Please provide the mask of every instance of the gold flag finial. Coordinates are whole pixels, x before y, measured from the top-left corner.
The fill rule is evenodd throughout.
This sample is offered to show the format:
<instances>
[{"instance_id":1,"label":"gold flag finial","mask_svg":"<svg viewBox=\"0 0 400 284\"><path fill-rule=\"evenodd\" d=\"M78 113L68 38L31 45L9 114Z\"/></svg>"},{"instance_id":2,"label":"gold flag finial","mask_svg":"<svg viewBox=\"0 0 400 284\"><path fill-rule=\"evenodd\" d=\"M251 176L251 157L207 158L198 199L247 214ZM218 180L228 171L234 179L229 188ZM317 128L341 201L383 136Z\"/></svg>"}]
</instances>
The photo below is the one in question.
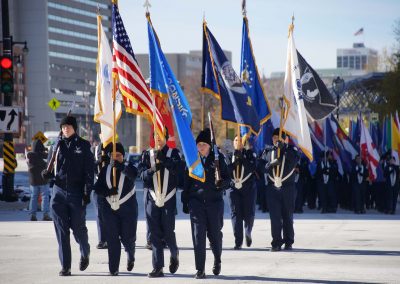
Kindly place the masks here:
<instances>
[{"instance_id":1,"label":"gold flag finial","mask_svg":"<svg viewBox=\"0 0 400 284\"><path fill-rule=\"evenodd\" d=\"M293 31L294 29L294 19L295 21L294 12L291 19L292 19L292 21L289 27L288 36L288 38Z\"/></svg>"},{"instance_id":2,"label":"gold flag finial","mask_svg":"<svg viewBox=\"0 0 400 284\"><path fill-rule=\"evenodd\" d=\"M118 0L112 0L112 4L114 4L118 5Z\"/></svg>"}]
</instances>

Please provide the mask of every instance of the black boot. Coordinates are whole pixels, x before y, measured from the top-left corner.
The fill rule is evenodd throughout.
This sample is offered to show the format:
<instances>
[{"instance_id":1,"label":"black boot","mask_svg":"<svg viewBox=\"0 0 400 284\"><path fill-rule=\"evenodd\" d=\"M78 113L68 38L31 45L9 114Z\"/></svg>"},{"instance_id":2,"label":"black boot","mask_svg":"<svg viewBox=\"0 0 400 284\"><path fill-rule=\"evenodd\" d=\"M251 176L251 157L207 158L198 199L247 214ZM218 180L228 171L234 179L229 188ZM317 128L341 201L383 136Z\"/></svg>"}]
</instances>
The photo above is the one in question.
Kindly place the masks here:
<instances>
[{"instance_id":1,"label":"black boot","mask_svg":"<svg viewBox=\"0 0 400 284\"><path fill-rule=\"evenodd\" d=\"M96 247L98 249L107 249L108 247L107 242L100 241Z\"/></svg>"},{"instance_id":2,"label":"black boot","mask_svg":"<svg viewBox=\"0 0 400 284\"><path fill-rule=\"evenodd\" d=\"M247 236L246 234L246 246L249 247L250 247L252 243L252 239L251 236Z\"/></svg>"},{"instance_id":3,"label":"black boot","mask_svg":"<svg viewBox=\"0 0 400 284\"><path fill-rule=\"evenodd\" d=\"M59 276L71 276L71 270L69 269L64 269L64 268L59 272Z\"/></svg>"},{"instance_id":4,"label":"black boot","mask_svg":"<svg viewBox=\"0 0 400 284\"><path fill-rule=\"evenodd\" d=\"M127 271L132 271L132 270L134 266L134 260L129 260L128 258L127 263Z\"/></svg>"},{"instance_id":5,"label":"black boot","mask_svg":"<svg viewBox=\"0 0 400 284\"><path fill-rule=\"evenodd\" d=\"M197 279L205 279L206 277L204 270L198 270L195 275L194 278Z\"/></svg>"},{"instance_id":6,"label":"black boot","mask_svg":"<svg viewBox=\"0 0 400 284\"><path fill-rule=\"evenodd\" d=\"M170 273L174 274L178 269L179 265L179 257L178 254L176 258L172 257L170 257L170 261L169 268Z\"/></svg>"},{"instance_id":7,"label":"black boot","mask_svg":"<svg viewBox=\"0 0 400 284\"><path fill-rule=\"evenodd\" d=\"M148 274L149 279L150 278L153 278L164 277L163 270L163 268L158 268L160 269L153 269L153 271Z\"/></svg>"},{"instance_id":8,"label":"black boot","mask_svg":"<svg viewBox=\"0 0 400 284\"><path fill-rule=\"evenodd\" d=\"M215 258L214 263L212 271L214 275L219 275L221 271L221 260L217 259L216 260Z\"/></svg>"},{"instance_id":9,"label":"black boot","mask_svg":"<svg viewBox=\"0 0 400 284\"><path fill-rule=\"evenodd\" d=\"M86 270L87 266L88 268L89 262L89 255L87 256L81 256L80 263L80 271L82 271Z\"/></svg>"},{"instance_id":10,"label":"black boot","mask_svg":"<svg viewBox=\"0 0 400 284\"><path fill-rule=\"evenodd\" d=\"M152 245L150 241L147 241L146 245L145 246L146 249L151 250L152 250Z\"/></svg>"}]
</instances>

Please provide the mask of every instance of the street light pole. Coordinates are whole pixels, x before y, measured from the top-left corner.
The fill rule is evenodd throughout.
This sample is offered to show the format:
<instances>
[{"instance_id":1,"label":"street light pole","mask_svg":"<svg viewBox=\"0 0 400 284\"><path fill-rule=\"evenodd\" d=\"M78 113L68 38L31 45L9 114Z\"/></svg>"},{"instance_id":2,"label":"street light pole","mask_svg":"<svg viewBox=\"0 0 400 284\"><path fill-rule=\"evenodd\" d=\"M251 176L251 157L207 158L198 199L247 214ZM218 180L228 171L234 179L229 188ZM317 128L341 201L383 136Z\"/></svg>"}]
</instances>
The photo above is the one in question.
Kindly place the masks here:
<instances>
[{"instance_id":1,"label":"street light pole","mask_svg":"<svg viewBox=\"0 0 400 284\"><path fill-rule=\"evenodd\" d=\"M343 91L344 91L345 87L345 81L339 76L335 78L332 83L332 88L336 96L336 105L337 103L336 116L338 122L339 120L339 112L340 96Z\"/></svg>"}]
</instances>

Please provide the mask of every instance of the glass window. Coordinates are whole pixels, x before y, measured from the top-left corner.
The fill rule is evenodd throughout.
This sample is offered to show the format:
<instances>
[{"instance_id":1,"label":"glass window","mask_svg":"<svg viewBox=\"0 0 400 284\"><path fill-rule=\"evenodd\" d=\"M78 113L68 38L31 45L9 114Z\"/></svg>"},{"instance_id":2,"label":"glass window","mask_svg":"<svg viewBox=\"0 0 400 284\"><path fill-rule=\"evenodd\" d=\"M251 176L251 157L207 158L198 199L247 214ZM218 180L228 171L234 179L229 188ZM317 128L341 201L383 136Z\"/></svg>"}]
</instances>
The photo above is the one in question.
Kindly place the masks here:
<instances>
[{"instance_id":1,"label":"glass window","mask_svg":"<svg viewBox=\"0 0 400 284\"><path fill-rule=\"evenodd\" d=\"M87 62L90 63L94 63L94 65L97 61L97 59L95 58L91 58L80 56L73 55L56 52L50 51L49 54L50 56L55 57L72 60L79 61Z\"/></svg>"},{"instance_id":2,"label":"glass window","mask_svg":"<svg viewBox=\"0 0 400 284\"><path fill-rule=\"evenodd\" d=\"M345 68L349 67L348 64L348 58L349 57L345 56L343 58L343 67Z\"/></svg>"},{"instance_id":3,"label":"glass window","mask_svg":"<svg viewBox=\"0 0 400 284\"><path fill-rule=\"evenodd\" d=\"M359 70L361 69L361 65L360 62L361 64L360 60L361 62L360 58L361 60L360 56L356 56L355 59L355 69Z\"/></svg>"},{"instance_id":4,"label":"glass window","mask_svg":"<svg viewBox=\"0 0 400 284\"><path fill-rule=\"evenodd\" d=\"M48 7L49 7L61 10L86 16L93 17L97 18L97 13L93 12L89 12L84 10L70 7L61 4L50 2L48 2ZM109 20L109 17L107 16L102 16L103 19Z\"/></svg>"},{"instance_id":5,"label":"glass window","mask_svg":"<svg viewBox=\"0 0 400 284\"><path fill-rule=\"evenodd\" d=\"M343 57L339 56L337 58L337 68L342 68L342 58Z\"/></svg>"},{"instance_id":6,"label":"glass window","mask_svg":"<svg viewBox=\"0 0 400 284\"><path fill-rule=\"evenodd\" d=\"M367 57L368 56L364 55L361 57L361 61L362 69L366 69L367 67Z\"/></svg>"},{"instance_id":7,"label":"glass window","mask_svg":"<svg viewBox=\"0 0 400 284\"><path fill-rule=\"evenodd\" d=\"M74 48L82 50L89 51L97 52L98 50L98 48L96 47L87 46L73 43L56 40L50 39L49 42L49 44L66 47Z\"/></svg>"},{"instance_id":8,"label":"glass window","mask_svg":"<svg viewBox=\"0 0 400 284\"><path fill-rule=\"evenodd\" d=\"M99 7L104 9L108 9L108 5L101 3L97 3L97 1L85 0L73 0L73 1L89 5L96 7Z\"/></svg>"},{"instance_id":9,"label":"glass window","mask_svg":"<svg viewBox=\"0 0 400 284\"><path fill-rule=\"evenodd\" d=\"M349 66L350 68L354 68L354 56L350 56L349 59Z\"/></svg>"},{"instance_id":10,"label":"glass window","mask_svg":"<svg viewBox=\"0 0 400 284\"><path fill-rule=\"evenodd\" d=\"M60 34L72 36L85 39L94 40L97 42L97 36L90 35L77 32L60 29L52 27L50 27L48 28L49 32L59 33Z\"/></svg>"}]
</instances>

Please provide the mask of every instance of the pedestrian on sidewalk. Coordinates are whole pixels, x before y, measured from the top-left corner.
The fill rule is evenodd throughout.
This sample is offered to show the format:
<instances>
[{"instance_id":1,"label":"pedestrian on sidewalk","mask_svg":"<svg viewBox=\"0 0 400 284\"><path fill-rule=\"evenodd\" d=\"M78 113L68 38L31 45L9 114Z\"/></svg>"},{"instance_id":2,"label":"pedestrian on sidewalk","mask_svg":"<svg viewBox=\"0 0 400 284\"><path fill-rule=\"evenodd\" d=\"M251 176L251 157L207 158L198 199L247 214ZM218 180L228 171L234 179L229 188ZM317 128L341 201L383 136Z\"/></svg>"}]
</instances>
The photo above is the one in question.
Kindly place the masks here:
<instances>
[{"instance_id":1,"label":"pedestrian on sidewalk","mask_svg":"<svg viewBox=\"0 0 400 284\"><path fill-rule=\"evenodd\" d=\"M41 193L41 209L43 212L43 221L52 221L49 212L50 193L49 188L48 181L42 177L41 173L46 167L47 152L45 148L40 140L34 140L32 144L32 151L27 153L27 160L31 193L30 206L29 205L30 221L37 221L38 201L39 193Z\"/></svg>"}]
</instances>

